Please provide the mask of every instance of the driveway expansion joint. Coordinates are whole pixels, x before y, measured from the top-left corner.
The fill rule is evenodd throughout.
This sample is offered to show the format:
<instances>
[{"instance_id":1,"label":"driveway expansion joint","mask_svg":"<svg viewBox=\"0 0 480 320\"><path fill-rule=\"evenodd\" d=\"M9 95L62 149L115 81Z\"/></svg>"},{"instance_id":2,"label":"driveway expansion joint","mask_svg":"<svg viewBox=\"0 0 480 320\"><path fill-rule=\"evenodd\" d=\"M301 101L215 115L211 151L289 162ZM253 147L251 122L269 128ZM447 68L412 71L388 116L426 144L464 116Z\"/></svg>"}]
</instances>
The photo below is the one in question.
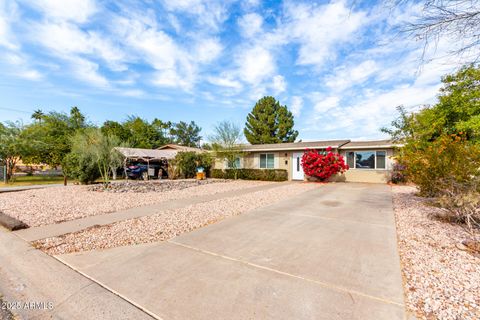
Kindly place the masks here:
<instances>
[{"instance_id":1,"label":"driveway expansion joint","mask_svg":"<svg viewBox=\"0 0 480 320\"><path fill-rule=\"evenodd\" d=\"M83 272L79 270L67 262L63 260L58 256L51 256L55 259L67 267L76 272L82 276L93 282L83 287L63 301L62 303L66 302L66 301L86 288L94 283L107 290L141 311L147 314L153 318L159 320L164 320L163 318L145 308L131 300L126 297L108 286L100 282L94 278Z\"/></svg>"},{"instance_id":2,"label":"driveway expansion joint","mask_svg":"<svg viewBox=\"0 0 480 320\"><path fill-rule=\"evenodd\" d=\"M384 298L375 296L357 291L348 289L329 283L312 279L275 269L257 264L242 260L220 254L215 253L210 251L201 249L188 245L176 242L172 239L166 241L166 242L191 250L219 258L228 260L246 265L252 267L268 271L289 277L290 277L316 284L325 288L339 292L348 294L354 301L353 296L354 295L381 302L384 303L398 306L404 308L406 305Z\"/></svg>"}]
</instances>

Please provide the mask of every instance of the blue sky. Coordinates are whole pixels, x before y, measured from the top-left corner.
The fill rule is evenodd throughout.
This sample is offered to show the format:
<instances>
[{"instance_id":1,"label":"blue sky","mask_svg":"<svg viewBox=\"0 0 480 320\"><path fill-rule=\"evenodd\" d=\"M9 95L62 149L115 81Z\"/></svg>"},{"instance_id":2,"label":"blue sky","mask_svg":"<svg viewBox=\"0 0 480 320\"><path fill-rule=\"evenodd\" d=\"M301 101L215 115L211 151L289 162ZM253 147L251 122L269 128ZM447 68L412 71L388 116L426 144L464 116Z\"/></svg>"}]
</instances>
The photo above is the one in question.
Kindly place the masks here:
<instances>
[{"instance_id":1,"label":"blue sky","mask_svg":"<svg viewBox=\"0 0 480 320\"><path fill-rule=\"evenodd\" d=\"M414 108L422 104L434 102L440 83L440 77L458 67L459 62L445 55L453 42L442 39L434 48L428 48L424 63L420 63L424 44L398 35L398 26L419 14L420 6L408 1L396 9L371 1L245 1L184 0L166 1L35 0L0 0L0 120L22 120L28 124L32 111L39 108L45 111L68 111L71 106L78 106L92 122L99 125L107 119L120 121L132 114L148 119L196 121L203 129L202 134L207 137L216 122L230 119L243 127L246 116L258 99L265 95L272 95L288 106L295 116L296 127L302 140L340 138L367 139L383 138L378 129L393 120L396 105Z\"/></svg>"}]
</instances>

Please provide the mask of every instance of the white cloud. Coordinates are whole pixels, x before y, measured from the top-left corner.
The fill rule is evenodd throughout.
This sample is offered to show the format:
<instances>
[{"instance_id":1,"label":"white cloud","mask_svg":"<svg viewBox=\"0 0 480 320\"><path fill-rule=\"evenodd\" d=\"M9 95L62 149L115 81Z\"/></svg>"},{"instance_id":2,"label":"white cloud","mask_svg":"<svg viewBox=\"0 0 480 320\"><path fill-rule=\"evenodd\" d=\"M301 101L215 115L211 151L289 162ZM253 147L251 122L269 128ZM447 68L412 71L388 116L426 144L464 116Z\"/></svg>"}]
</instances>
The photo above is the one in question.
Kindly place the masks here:
<instances>
[{"instance_id":1,"label":"white cloud","mask_svg":"<svg viewBox=\"0 0 480 320\"><path fill-rule=\"evenodd\" d=\"M348 66L343 66L335 70L333 74L327 77L326 81L326 85L331 89L337 91L341 91L351 87L355 85L363 83L367 80L378 71L378 67L376 62L372 60L367 60L357 64Z\"/></svg>"},{"instance_id":2,"label":"white cloud","mask_svg":"<svg viewBox=\"0 0 480 320\"><path fill-rule=\"evenodd\" d=\"M238 81L234 80L227 76L214 77L210 76L211 77L207 77L207 81L212 84L219 86L224 87L235 89L242 89L242 84Z\"/></svg>"},{"instance_id":3,"label":"white cloud","mask_svg":"<svg viewBox=\"0 0 480 320\"><path fill-rule=\"evenodd\" d=\"M156 86L177 87L190 92L198 78L202 64L210 63L219 57L222 52L223 47L219 39L215 37L203 36L197 36L196 41L192 46L188 44L180 44L164 31L145 22L129 17L118 17L115 21L115 30L117 38L123 43L124 49L128 55L146 63L156 70L152 81Z\"/></svg>"},{"instance_id":4,"label":"white cloud","mask_svg":"<svg viewBox=\"0 0 480 320\"><path fill-rule=\"evenodd\" d=\"M191 79L185 78L180 75L173 69L166 69L156 72L156 74L152 79L152 83L158 86L165 87L173 87L171 88L179 87L185 90L189 90L192 84Z\"/></svg>"},{"instance_id":5,"label":"white cloud","mask_svg":"<svg viewBox=\"0 0 480 320\"><path fill-rule=\"evenodd\" d=\"M77 57L72 57L67 60L70 60L70 67L73 71L74 76L81 80L82 80L91 85L99 87L108 87L109 83L107 79L98 72L99 66L95 63L83 58Z\"/></svg>"},{"instance_id":6,"label":"white cloud","mask_svg":"<svg viewBox=\"0 0 480 320\"><path fill-rule=\"evenodd\" d=\"M354 11L343 1L335 1L324 5L318 6L314 4L310 4L290 2L285 5L285 11L286 15L284 24L280 32L287 34L290 39L300 44L297 63L301 65L315 65L319 67L323 66L326 61L335 58L337 54L337 49L339 45L354 40L355 32L359 30L367 21L367 17L365 13L360 11Z\"/></svg>"},{"instance_id":7,"label":"white cloud","mask_svg":"<svg viewBox=\"0 0 480 320\"><path fill-rule=\"evenodd\" d=\"M180 22L177 17L173 14L168 14L168 20L170 24L175 30L178 33L180 33L182 29L181 23Z\"/></svg>"},{"instance_id":8,"label":"white cloud","mask_svg":"<svg viewBox=\"0 0 480 320\"><path fill-rule=\"evenodd\" d=\"M434 101L439 88L439 84L425 86L400 85L389 90L378 90L366 89L357 93L359 98L341 103L339 97L329 97L317 103L309 118L310 127L309 130L318 131L320 127L323 133L332 132L342 132L344 137L357 138L377 138L381 135L379 129L383 126L388 125L396 115L396 106L403 105L407 108L413 108L419 105L431 103Z\"/></svg>"},{"instance_id":9,"label":"white cloud","mask_svg":"<svg viewBox=\"0 0 480 320\"><path fill-rule=\"evenodd\" d=\"M10 25L14 20L18 19L17 6L15 2L0 1L0 45L10 50L15 50L19 49L18 43L16 41L11 29Z\"/></svg>"},{"instance_id":10,"label":"white cloud","mask_svg":"<svg viewBox=\"0 0 480 320\"><path fill-rule=\"evenodd\" d=\"M223 49L219 39L215 38L209 38L205 39L201 39L199 43L196 48L196 55L195 59L199 62L204 63L210 62L218 58L221 53Z\"/></svg>"},{"instance_id":11,"label":"white cloud","mask_svg":"<svg viewBox=\"0 0 480 320\"><path fill-rule=\"evenodd\" d=\"M130 97L136 97L136 98L145 96L145 92L143 90L135 89L129 89L127 90L119 90L117 91L119 95Z\"/></svg>"},{"instance_id":12,"label":"white cloud","mask_svg":"<svg viewBox=\"0 0 480 320\"><path fill-rule=\"evenodd\" d=\"M95 32L87 32L83 31L75 25L67 22L53 23L46 22L39 24L33 26L35 29L33 38L61 58L67 58L81 54L91 55L95 58L101 58L112 70L121 71L126 69L124 62L125 58L125 54L108 39Z\"/></svg>"},{"instance_id":13,"label":"white cloud","mask_svg":"<svg viewBox=\"0 0 480 320\"><path fill-rule=\"evenodd\" d=\"M260 4L260 0L244 0L240 2L245 10L246 10L258 7Z\"/></svg>"},{"instance_id":14,"label":"white cloud","mask_svg":"<svg viewBox=\"0 0 480 320\"><path fill-rule=\"evenodd\" d=\"M247 38L251 38L253 37L262 31L263 18L258 14L256 13L250 13L243 16L238 20L238 24L240 28L242 35Z\"/></svg>"},{"instance_id":15,"label":"white cloud","mask_svg":"<svg viewBox=\"0 0 480 320\"><path fill-rule=\"evenodd\" d=\"M303 109L303 99L299 96L293 96L291 100L291 104L290 109L294 117L299 117L301 113L302 107Z\"/></svg>"},{"instance_id":16,"label":"white cloud","mask_svg":"<svg viewBox=\"0 0 480 320\"><path fill-rule=\"evenodd\" d=\"M39 71L32 69L28 70L18 70L17 72L17 76L18 76L25 79L37 81L37 80L41 80L43 78L42 74Z\"/></svg>"},{"instance_id":17,"label":"white cloud","mask_svg":"<svg viewBox=\"0 0 480 320\"><path fill-rule=\"evenodd\" d=\"M164 32L153 27L146 22L131 18L123 17L119 17L114 21L115 27L115 36L123 42L123 50L127 52L127 55L133 57L130 59L143 61L156 70L151 82L157 86L174 87L180 87L186 90L192 86L195 73L192 66L189 61L186 52L179 47L171 37Z\"/></svg>"},{"instance_id":18,"label":"white cloud","mask_svg":"<svg viewBox=\"0 0 480 320\"><path fill-rule=\"evenodd\" d=\"M276 66L273 55L266 49L258 45L241 51L241 54L237 58L238 71L240 79L248 83L253 85L257 85L267 78L268 78L276 71Z\"/></svg>"},{"instance_id":19,"label":"white cloud","mask_svg":"<svg viewBox=\"0 0 480 320\"><path fill-rule=\"evenodd\" d=\"M5 62L6 63L4 72L19 78L35 81L42 80L43 76L40 72L31 66L28 59L22 53L17 50L10 50L6 49L4 53L0 57L0 63Z\"/></svg>"},{"instance_id":20,"label":"white cloud","mask_svg":"<svg viewBox=\"0 0 480 320\"><path fill-rule=\"evenodd\" d=\"M228 16L224 3L220 1L208 0L175 0L177 1L164 0L163 3L166 9L172 12L177 12L186 13L195 16L196 22L204 26L206 26L214 30L218 30L220 26Z\"/></svg>"},{"instance_id":21,"label":"white cloud","mask_svg":"<svg viewBox=\"0 0 480 320\"><path fill-rule=\"evenodd\" d=\"M277 95L285 91L287 86L287 84L284 77L280 75L277 75L273 77L271 87L275 95Z\"/></svg>"},{"instance_id":22,"label":"white cloud","mask_svg":"<svg viewBox=\"0 0 480 320\"><path fill-rule=\"evenodd\" d=\"M317 114L321 114L325 113L330 110L333 109L337 108L339 106L340 98L336 96L331 96L324 98L317 101L314 106L314 109Z\"/></svg>"},{"instance_id":23,"label":"white cloud","mask_svg":"<svg viewBox=\"0 0 480 320\"><path fill-rule=\"evenodd\" d=\"M28 3L38 10L44 13L45 17L49 19L82 23L86 22L97 10L97 6L95 0L64 0L60 1L56 0L33 0Z\"/></svg>"}]
</instances>

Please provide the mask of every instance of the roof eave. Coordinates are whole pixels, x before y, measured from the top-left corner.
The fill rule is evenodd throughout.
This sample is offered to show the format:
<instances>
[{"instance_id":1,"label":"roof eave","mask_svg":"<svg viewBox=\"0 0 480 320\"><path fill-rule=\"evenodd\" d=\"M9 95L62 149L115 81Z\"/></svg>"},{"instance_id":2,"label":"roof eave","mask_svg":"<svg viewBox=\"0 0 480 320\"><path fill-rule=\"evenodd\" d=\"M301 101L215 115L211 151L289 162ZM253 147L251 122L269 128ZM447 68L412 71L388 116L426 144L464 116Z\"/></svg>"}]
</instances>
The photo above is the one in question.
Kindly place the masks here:
<instances>
[{"instance_id":1,"label":"roof eave","mask_svg":"<svg viewBox=\"0 0 480 320\"><path fill-rule=\"evenodd\" d=\"M344 146L340 148L345 150L348 149L379 149L386 148L386 149L398 147L402 147L404 145L400 145L396 144L395 145L391 144L392 145L380 145L362 146Z\"/></svg>"},{"instance_id":2,"label":"roof eave","mask_svg":"<svg viewBox=\"0 0 480 320\"><path fill-rule=\"evenodd\" d=\"M336 149L340 148L340 146L335 146L329 145L327 146L311 146L305 147L307 146L301 147L279 148L272 148L252 149L248 149L246 148L242 150L248 152L263 151L287 151L296 150L315 149L325 149L329 147Z\"/></svg>"}]
</instances>

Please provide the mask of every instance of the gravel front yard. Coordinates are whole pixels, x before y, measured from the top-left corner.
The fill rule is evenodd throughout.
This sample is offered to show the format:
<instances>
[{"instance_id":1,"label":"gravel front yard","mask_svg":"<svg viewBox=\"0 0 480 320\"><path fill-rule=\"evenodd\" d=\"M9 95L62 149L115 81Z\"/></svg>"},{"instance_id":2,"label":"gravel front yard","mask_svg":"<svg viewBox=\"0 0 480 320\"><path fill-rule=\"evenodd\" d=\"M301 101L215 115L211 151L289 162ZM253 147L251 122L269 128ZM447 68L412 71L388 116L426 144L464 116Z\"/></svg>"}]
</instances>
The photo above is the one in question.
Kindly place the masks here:
<instances>
[{"instance_id":1,"label":"gravel front yard","mask_svg":"<svg viewBox=\"0 0 480 320\"><path fill-rule=\"evenodd\" d=\"M480 319L480 257L458 248L462 241L471 237L463 228L457 225L439 221L429 216L441 209L425 205L425 199L416 196L414 187L394 186L393 191L396 222L407 307L421 319L450 319L454 320Z\"/></svg>"},{"instance_id":2,"label":"gravel front yard","mask_svg":"<svg viewBox=\"0 0 480 320\"><path fill-rule=\"evenodd\" d=\"M30 226L39 226L101 214L162 202L168 200L218 193L248 188L273 182L247 181L230 181L214 179L202 180L204 181L188 180L165 180L146 182L129 181L128 192L119 186L127 183L121 182L111 191L95 191L98 187L86 186L65 186L8 193L0 193L0 211L1 211L26 223Z\"/></svg>"},{"instance_id":3,"label":"gravel front yard","mask_svg":"<svg viewBox=\"0 0 480 320\"><path fill-rule=\"evenodd\" d=\"M43 250L50 254L55 255L74 252L108 248L128 245L166 240L192 230L218 221L230 216L238 215L257 208L268 205L295 195L322 186L312 183L293 184L233 197L198 204L179 209L166 211L150 216L127 220L104 226L94 227L78 232L58 237L48 238L35 242L34 246Z\"/></svg>"}]
</instances>

